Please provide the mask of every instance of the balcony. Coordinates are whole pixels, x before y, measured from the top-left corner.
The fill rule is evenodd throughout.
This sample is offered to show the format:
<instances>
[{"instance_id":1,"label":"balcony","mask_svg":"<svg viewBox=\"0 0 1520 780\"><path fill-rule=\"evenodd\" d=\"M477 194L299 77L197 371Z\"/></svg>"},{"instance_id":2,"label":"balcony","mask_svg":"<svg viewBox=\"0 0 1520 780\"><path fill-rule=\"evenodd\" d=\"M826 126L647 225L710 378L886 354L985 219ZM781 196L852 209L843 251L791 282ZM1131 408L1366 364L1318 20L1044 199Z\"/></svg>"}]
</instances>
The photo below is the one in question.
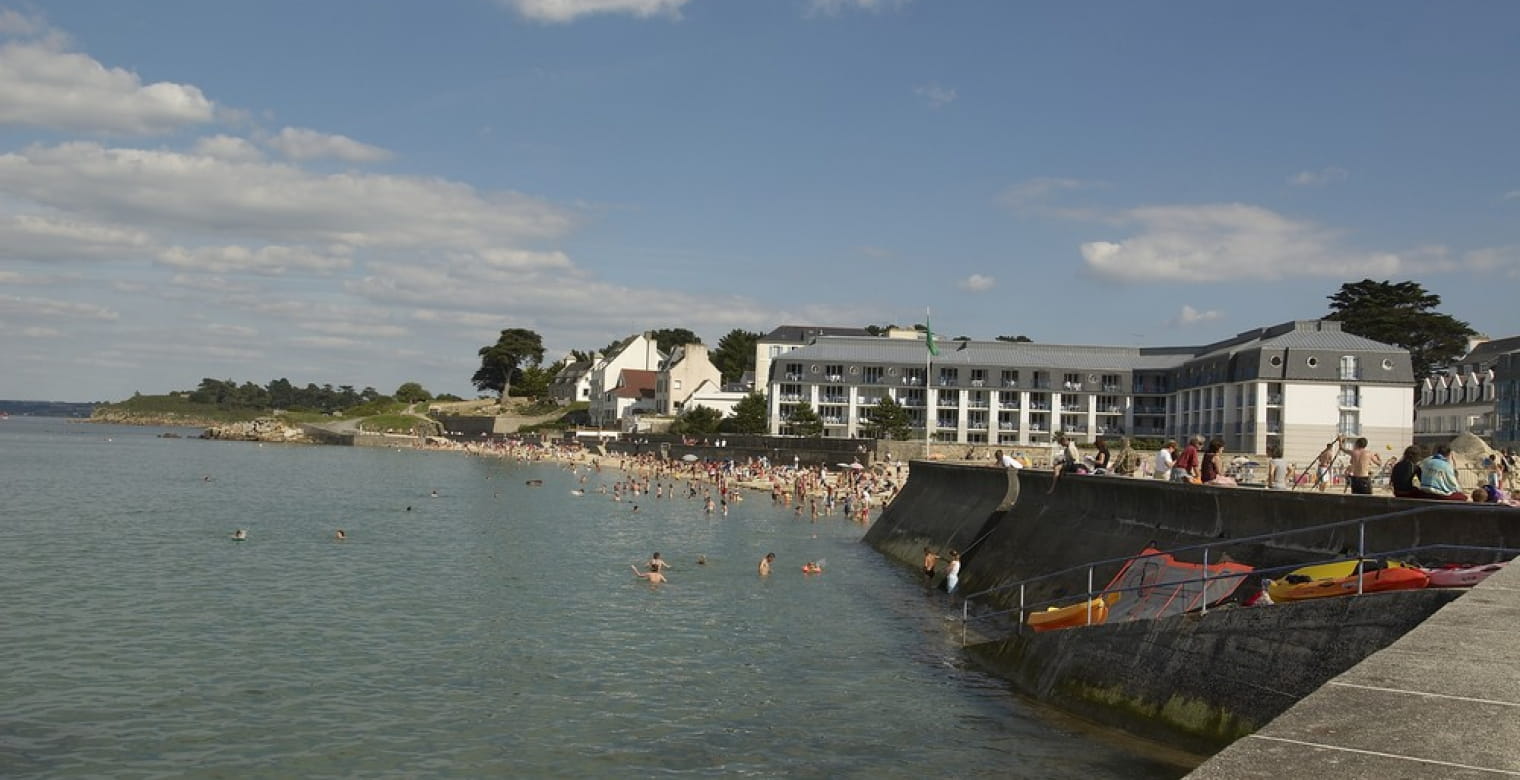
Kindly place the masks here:
<instances>
[{"instance_id":1,"label":"balcony","mask_svg":"<svg viewBox=\"0 0 1520 780\"><path fill-rule=\"evenodd\" d=\"M1021 408L1020 402L1016 401L1005 401L1000 403L998 408L1006 410L1017 410Z\"/></svg>"},{"instance_id":2,"label":"balcony","mask_svg":"<svg viewBox=\"0 0 1520 780\"><path fill-rule=\"evenodd\" d=\"M1002 383L1002 387L1007 388L1018 388L1020 383L1016 380L1004 380Z\"/></svg>"},{"instance_id":3,"label":"balcony","mask_svg":"<svg viewBox=\"0 0 1520 780\"><path fill-rule=\"evenodd\" d=\"M825 395L820 397L820 404L833 404L842 405L847 403L847 396L843 395Z\"/></svg>"},{"instance_id":4,"label":"balcony","mask_svg":"<svg viewBox=\"0 0 1520 780\"><path fill-rule=\"evenodd\" d=\"M981 379L972 379L970 383L972 387L980 388L985 386L985 380Z\"/></svg>"},{"instance_id":5,"label":"balcony","mask_svg":"<svg viewBox=\"0 0 1520 780\"><path fill-rule=\"evenodd\" d=\"M989 409L990 405L988 401L984 400L972 400L967 403L967 407L973 409Z\"/></svg>"}]
</instances>

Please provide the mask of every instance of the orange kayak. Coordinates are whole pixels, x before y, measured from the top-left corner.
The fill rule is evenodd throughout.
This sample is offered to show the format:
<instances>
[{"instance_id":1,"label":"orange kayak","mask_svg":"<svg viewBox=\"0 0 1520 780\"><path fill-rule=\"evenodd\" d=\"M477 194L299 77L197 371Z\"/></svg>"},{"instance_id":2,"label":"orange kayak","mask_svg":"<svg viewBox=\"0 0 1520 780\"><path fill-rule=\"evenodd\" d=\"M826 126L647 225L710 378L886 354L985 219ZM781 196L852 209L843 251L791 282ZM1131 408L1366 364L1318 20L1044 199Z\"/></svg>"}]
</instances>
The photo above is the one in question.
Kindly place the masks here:
<instances>
[{"instance_id":1,"label":"orange kayak","mask_svg":"<svg viewBox=\"0 0 1520 780\"><path fill-rule=\"evenodd\" d=\"M1102 596L1094 599L1063 607L1051 607L1044 611L1031 613L1026 621L1034 631L1039 632L1089 625L1099 625L1106 621L1109 611L1109 601ZM1089 623L1089 605L1091 605L1091 619ZM1112 594L1108 599L1117 599Z\"/></svg>"},{"instance_id":2,"label":"orange kayak","mask_svg":"<svg viewBox=\"0 0 1520 780\"><path fill-rule=\"evenodd\" d=\"M1269 588L1269 594L1274 601L1294 601L1357 594L1359 579L1362 593L1425 588L1429 582L1429 575L1419 569L1407 567L1381 569L1367 572L1359 576L1349 576L1291 584L1274 582Z\"/></svg>"}]
</instances>

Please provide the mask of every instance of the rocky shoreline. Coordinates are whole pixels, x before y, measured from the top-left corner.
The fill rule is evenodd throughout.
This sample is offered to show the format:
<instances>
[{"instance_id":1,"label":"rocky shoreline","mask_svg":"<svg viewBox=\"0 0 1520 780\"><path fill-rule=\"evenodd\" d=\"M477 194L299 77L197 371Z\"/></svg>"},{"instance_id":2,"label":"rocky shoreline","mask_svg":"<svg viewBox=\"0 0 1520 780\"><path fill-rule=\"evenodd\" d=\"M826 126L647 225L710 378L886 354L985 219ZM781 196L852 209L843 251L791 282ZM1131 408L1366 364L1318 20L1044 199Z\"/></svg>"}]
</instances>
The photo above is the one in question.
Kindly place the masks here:
<instances>
[{"instance_id":1,"label":"rocky shoreline","mask_svg":"<svg viewBox=\"0 0 1520 780\"><path fill-rule=\"evenodd\" d=\"M310 439L302 428L289 426L277 418L265 417L249 421L207 426L201 435L202 439L288 443L311 443Z\"/></svg>"},{"instance_id":2,"label":"rocky shoreline","mask_svg":"<svg viewBox=\"0 0 1520 780\"><path fill-rule=\"evenodd\" d=\"M86 421L92 423L146 426L179 427L205 427L223 424L219 421L211 419L181 415L172 412L155 414L116 411L98 407Z\"/></svg>"}]
</instances>

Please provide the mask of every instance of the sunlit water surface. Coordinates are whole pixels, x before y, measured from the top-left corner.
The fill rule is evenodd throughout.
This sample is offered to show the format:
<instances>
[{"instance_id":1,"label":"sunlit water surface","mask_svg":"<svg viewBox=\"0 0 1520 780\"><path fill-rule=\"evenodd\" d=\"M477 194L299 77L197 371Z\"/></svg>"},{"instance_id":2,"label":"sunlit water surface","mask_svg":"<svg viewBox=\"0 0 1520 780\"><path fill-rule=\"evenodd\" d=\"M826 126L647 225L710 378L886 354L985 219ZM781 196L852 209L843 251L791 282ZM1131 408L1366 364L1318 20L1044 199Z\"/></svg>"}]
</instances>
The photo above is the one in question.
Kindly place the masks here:
<instances>
[{"instance_id":1,"label":"sunlit water surface","mask_svg":"<svg viewBox=\"0 0 1520 780\"><path fill-rule=\"evenodd\" d=\"M0 776L223 776L745 774L881 776L1176 777L1183 769L1139 754L1139 746L1056 719L965 664L949 602L859 542L863 528L836 518L809 524L753 493L726 518L706 516L698 501L640 498L638 512L595 491L617 473L592 475L587 496L573 496L577 478L563 468L409 451L155 439L156 430L13 417L0 430ZM669 585L653 588L634 578L628 566L658 550L675 565ZM755 561L771 550L779 556L775 574L759 579ZM804 578L801 562L826 559L825 575ZM229 540L240 526L250 540Z\"/></svg>"}]
</instances>

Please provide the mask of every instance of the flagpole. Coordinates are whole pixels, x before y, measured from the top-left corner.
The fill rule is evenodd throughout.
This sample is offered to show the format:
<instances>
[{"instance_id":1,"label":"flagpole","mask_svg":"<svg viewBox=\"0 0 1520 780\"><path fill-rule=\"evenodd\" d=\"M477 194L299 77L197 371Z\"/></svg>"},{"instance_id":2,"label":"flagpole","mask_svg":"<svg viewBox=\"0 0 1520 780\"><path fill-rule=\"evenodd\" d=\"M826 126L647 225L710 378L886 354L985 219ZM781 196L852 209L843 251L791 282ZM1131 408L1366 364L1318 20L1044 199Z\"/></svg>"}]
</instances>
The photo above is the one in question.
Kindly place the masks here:
<instances>
[{"instance_id":1,"label":"flagpole","mask_svg":"<svg viewBox=\"0 0 1520 780\"><path fill-rule=\"evenodd\" d=\"M926 320L925 324L926 342L926 367L924 379L925 386L924 402L925 452L924 456L926 460L930 460L932 455L931 448L931 437L929 419L931 411L931 406L928 402L928 391L930 387L934 346L931 319L931 308L926 306Z\"/></svg>"}]
</instances>

